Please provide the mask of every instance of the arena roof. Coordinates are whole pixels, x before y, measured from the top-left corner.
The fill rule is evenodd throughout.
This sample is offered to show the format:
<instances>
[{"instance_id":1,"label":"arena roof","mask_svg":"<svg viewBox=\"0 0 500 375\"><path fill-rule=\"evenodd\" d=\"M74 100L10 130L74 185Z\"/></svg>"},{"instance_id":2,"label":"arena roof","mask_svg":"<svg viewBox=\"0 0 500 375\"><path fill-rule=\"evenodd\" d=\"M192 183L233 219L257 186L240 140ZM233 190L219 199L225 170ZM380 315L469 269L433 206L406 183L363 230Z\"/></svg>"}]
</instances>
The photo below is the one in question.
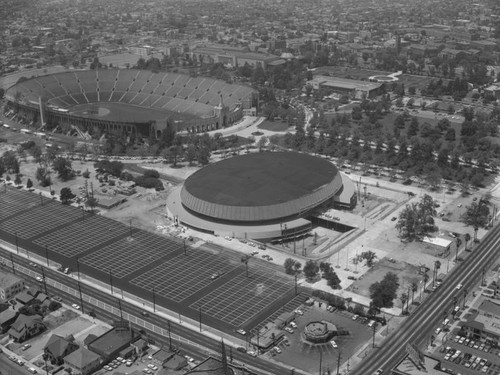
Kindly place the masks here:
<instances>
[{"instance_id":1,"label":"arena roof","mask_svg":"<svg viewBox=\"0 0 500 375\"><path fill-rule=\"evenodd\" d=\"M340 88L353 90L368 91L374 90L380 87L382 83L378 83L349 79L336 77L326 76L317 76L312 80L322 85Z\"/></svg>"},{"instance_id":2,"label":"arena roof","mask_svg":"<svg viewBox=\"0 0 500 375\"><path fill-rule=\"evenodd\" d=\"M310 155L292 152L256 153L230 158L203 168L192 175L186 180L181 193L182 204L189 209L199 214L219 219L242 221L271 220L298 214L314 207L332 197L342 187L342 181L336 167L328 161Z\"/></svg>"}]
</instances>

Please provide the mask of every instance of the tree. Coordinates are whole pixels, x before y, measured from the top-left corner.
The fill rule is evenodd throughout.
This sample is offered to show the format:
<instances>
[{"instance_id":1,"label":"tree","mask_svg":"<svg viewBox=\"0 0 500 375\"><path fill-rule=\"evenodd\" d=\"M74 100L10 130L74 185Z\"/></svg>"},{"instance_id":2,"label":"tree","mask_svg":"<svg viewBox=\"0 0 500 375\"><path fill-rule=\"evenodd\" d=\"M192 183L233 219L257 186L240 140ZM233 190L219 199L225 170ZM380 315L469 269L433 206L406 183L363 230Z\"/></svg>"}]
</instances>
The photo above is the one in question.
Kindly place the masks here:
<instances>
[{"instance_id":1,"label":"tree","mask_svg":"<svg viewBox=\"0 0 500 375\"><path fill-rule=\"evenodd\" d=\"M27 189L31 189L33 187L33 183L31 179L29 177L26 184Z\"/></svg>"},{"instance_id":2,"label":"tree","mask_svg":"<svg viewBox=\"0 0 500 375\"><path fill-rule=\"evenodd\" d=\"M418 285L416 281L413 281L411 284L412 300L412 305L414 301L414 296L418 289Z\"/></svg>"},{"instance_id":3,"label":"tree","mask_svg":"<svg viewBox=\"0 0 500 375\"><path fill-rule=\"evenodd\" d=\"M404 306L407 301L408 301L409 297L407 294L408 293L402 293L400 297L400 298L402 305L402 310L401 312L403 315L404 311Z\"/></svg>"},{"instance_id":4,"label":"tree","mask_svg":"<svg viewBox=\"0 0 500 375\"><path fill-rule=\"evenodd\" d=\"M476 227L485 227L488 225L490 210L487 203L483 200L479 200L479 202L471 202L470 206L466 206L466 210L464 214L463 214L461 218L464 223L471 226Z\"/></svg>"},{"instance_id":5,"label":"tree","mask_svg":"<svg viewBox=\"0 0 500 375\"><path fill-rule=\"evenodd\" d=\"M434 222L434 218L437 214L434 201L427 193L421 200L420 202L407 205L400 214L396 227L402 240L411 241L416 240L420 240L422 237L435 230Z\"/></svg>"},{"instance_id":6,"label":"tree","mask_svg":"<svg viewBox=\"0 0 500 375\"><path fill-rule=\"evenodd\" d=\"M471 239L471 237L469 233L466 233L464 236L465 246L465 250L467 250L467 245L468 243Z\"/></svg>"},{"instance_id":7,"label":"tree","mask_svg":"<svg viewBox=\"0 0 500 375\"><path fill-rule=\"evenodd\" d=\"M20 174L16 174L15 180L14 181L15 185L20 185L22 184L22 180Z\"/></svg>"},{"instance_id":8,"label":"tree","mask_svg":"<svg viewBox=\"0 0 500 375\"><path fill-rule=\"evenodd\" d=\"M371 302L371 306L376 309L384 308L389 308L393 307L394 303L393 302L397 295L397 290L399 286L399 280L397 275L389 271L381 282L376 282L369 287Z\"/></svg>"},{"instance_id":9,"label":"tree","mask_svg":"<svg viewBox=\"0 0 500 375\"><path fill-rule=\"evenodd\" d=\"M372 267L373 266L373 262L377 256L374 252L371 251L361 252L361 258L366 260L366 264L368 267Z\"/></svg>"},{"instance_id":10,"label":"tree","mask_svg":"<svg viewBox=\"0 0 500 375\"><path fill-rule=\"evenodd\" d=\"M35 176L37 180L43 188L44 187L51 185L50 169L41 166L37 168Z\"/></svg>"},{"instance_id":11,"label":"tree","mask_svg":"<svg viewBox=\"0 0 500 375\"><path fill-rule=\"evenodd\" d=\"M187 147L185 154L186 159L188 162L189 166L192 166L194 161L196 158L196 146L195 148L194 144L189 144Z\"/></svg>"},{"instance_id":12,"label":"tree","mask_svg":"<svg viewBox=\"0 0 500 375\"><path fill-rule=\"evenodd\" d=\"M303 269L304 274L307 280L312 280L317 277L317 276L319 272L319 266L312 260L308 260L305 265Z\"/></svg>"},{"instance_id":13,"label":"tree","mask_svg":"<svg viewBox=\"0 0 500 375\"><path fill-rule=\"evenodd\" d=\"M59 177L61 180L66 181L74 177L74 173L72 169L71 161L68 159L62 157L58 157L53 161L53 166L54 170L58 173Z\"/></svg>"},{"instance_id":14,"label":"tree","mask_svg":"<svg viewBox=\"0 0 500 375\"><path fill-rule=\"evenodd\" d=\"M291 275L295 274L295 266L296 262L295 260L291 258L287 258L284 263L285 273Z\"/></svg>"},{"instance_id":15,"label":"tree","mask_svg":"<svg viewBox=\"0 0 500 375\"><path fill-rule=\"evenodd\" d=\"M433 285L437 278L438 274L438 272L441 266L441 262L438 260L437 259L434 263L433 281Z\"/></svg>"},{"instance_id":16,"label":"tree","mask_svg":"<svg viewBox=\"0 0 500 375\"><path fill-rule=\"evenodd\" d=\"M61 189L60 194L60 199L63 204L68 204L70 200L74 198L75 197L75 193L74 195L69 187L65 187Z\"/></svg>"},{"instance_id":17,"label":"tree","mask_svg":"<svg viewBox=\"0 0 500 375\"><path fill-rule=\"evenodd\" d=\"M92 213L94 212L94 208L96 207L98 203L98 199L93 196L89 196L91 197L88 197L85 203L86 206L89 207Z\"/></svg>"}]
</instances>

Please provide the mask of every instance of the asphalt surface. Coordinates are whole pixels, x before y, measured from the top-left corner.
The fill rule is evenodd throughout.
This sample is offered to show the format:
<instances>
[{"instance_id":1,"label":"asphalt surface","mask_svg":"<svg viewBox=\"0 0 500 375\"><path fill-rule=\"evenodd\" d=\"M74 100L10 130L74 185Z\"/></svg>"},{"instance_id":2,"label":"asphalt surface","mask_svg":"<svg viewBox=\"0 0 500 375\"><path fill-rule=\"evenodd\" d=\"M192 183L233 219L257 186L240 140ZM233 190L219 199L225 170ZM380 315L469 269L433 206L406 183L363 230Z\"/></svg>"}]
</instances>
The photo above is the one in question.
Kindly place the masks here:
<instances>
[{"instance_id":1,"label":"asphalt surface","mask_svg":"<svg viewBox=\"0 0 500 375\"><path fill-rule=\"evenodd\" d=\"M413 343L423 351L434 333L434 329L441 324L445 312L450 313L453 308L453 298L458 296L458 303L462 303L464 296L464 290L468 295L477 283L481 281L483 270L488 269L495 264L499 256L497 250L500 245L500 229L497 225L483 238L481 243L465 261L459 264L453 272L446 278L441 286L426 299L425 303L412 313L412 315L377 348L370 353L350 374L357 375L367 375L372 374L379 369L383 369L383 374L390 374L390 370L400 362L406 354L406 343ZM459 283L463 285L460 289L456 289Z\"/></svg>"},{"instance_id":2,"label":"asphalt surface","mask_svg":"<svg viewBox=\"0 0 500 375\"><path fill-rule=\"evenodd\" d=\"M51 295L57 295L63 297L63 303L70 305L74 303L80 305L84 314L89 314L92 310L96 315L97 319L111 323L115 320L119 320L120 316L129 314L135 318L131 319L133 328L143 332L159 346L163 345L167 347L171 345L176 349L181 350L181 354L187 354L198 360L203 360L210 354L219 355L221 342L211 338L150 312L148 317L141 316L144 309L121 299L121 295L110 296L110 292L106 292L83 283L74 278L49 268L43 267L46 280L46 284L40 284L39 288ZM290 369L280 364L259 357L255 358L248 355L226 347L228 356L232 356L234 364L243 365L257 374L278 374L289 373ZM34 268L30 266L30 260L12 253L0 247L0 255L7 259L12 259L16 265L20 265L33 272L28 277L33 285L38 285L34 278L36 274L41 274L41 267ZM64 292L52 286L53 282L58 282L76 291L80 288L82 293L104 303L103 308L91 305L80 299L77 292L72 293ZM172 340L149 329L148 325L152 328L152 325L159 326L167 330L170 326L170 336ZM137 325L134 320L143 323ZM15 272L19 274L17 267Z\"/></svg>"}]
</instances>

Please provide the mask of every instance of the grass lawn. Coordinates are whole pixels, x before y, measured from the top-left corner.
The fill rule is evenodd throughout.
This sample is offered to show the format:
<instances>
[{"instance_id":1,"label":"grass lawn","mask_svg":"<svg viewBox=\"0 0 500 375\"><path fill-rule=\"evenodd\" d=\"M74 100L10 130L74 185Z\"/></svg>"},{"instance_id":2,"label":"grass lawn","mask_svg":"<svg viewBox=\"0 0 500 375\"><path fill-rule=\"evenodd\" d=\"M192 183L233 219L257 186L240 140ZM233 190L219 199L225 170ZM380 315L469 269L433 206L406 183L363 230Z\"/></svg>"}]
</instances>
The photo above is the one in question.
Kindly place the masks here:
<instances>
[{"instance_id":1,"label":"grass lawn","mask_svg":"<svg viewBox=\"0 0 500 375\"><path fill-rule=\"evenodd\" d=\"M260 129L271 131L286 132L289 128L288 123L285 121L275 121L265 120L265 121L258 125L257 127Z\"/></svg>"}]
</instances>

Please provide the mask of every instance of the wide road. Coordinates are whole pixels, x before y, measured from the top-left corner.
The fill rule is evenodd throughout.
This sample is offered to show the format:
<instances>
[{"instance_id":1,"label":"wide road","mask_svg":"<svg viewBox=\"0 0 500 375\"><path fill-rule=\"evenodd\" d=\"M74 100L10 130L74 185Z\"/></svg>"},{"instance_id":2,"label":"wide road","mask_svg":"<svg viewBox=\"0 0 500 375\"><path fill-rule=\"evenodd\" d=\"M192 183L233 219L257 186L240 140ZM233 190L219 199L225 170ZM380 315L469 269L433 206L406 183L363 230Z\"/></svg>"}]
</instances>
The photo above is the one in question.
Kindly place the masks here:
<instances>
[{"instance_id":1,"label":"wide road","mask_svg":"<svg viewBox=\"0 0 500 375\"><path fill-rule=\"evenodd\" d=\"M63 297L65 303L69 305L75 303L82 306L82 310L87 314L91 311L95 311L97 319L110 322L118 320L122 314L124 319L129 320L136 329L146 331L155 341L168 347L170 343L168 335L158 333L160 327L164 330L170 329L172 344L177 348L181 347L185 354L191 355L196 359L205 359L208 352L213 354L220 353L220 341L194 331L176 322L157 315L149 311L149 316L143 316L144 309L120 298L122 296L115 293L112 297L109 292L88 285L53 269L43 267L46 283L40 285L40 289L47 288L48 295L58 295ZM259 357L255 358L232 349L232 356L234 360L259 374L290 374L290 368ZM37 284L33 277L42 276L40 264L35 269L29 264L30 260L12 253L0 247L0 255L8 261L12 257L16 266L16 272L28 273L32 280L31 284ZM79 297L79 286L83 294L90 297L94 303L90 304L85 296L82 303ZM64 285L64 290L54 286L55 284ZM226 351L229 357L230 349L226 344Z\"/></svg>"},{"instance_id":2,"label":"wide road","mask_svg":"<svg viewBox=\"0 0 500 375\"><path fill-rule=\"evenodd\" d=\"M383 374L389 374L391 369L406 356L406 343L414 343L421 349L425 349L436 327L440 326L445 312L450 313L453 308L453 298L457 297L461 306L466 293L470 293L473 288L483 277L483 272L495 264L499 255L498 250L500 243L500 227L494 227L482 240L481 244L462 262L456 268L437 290L430 295L421 306L408 317L401 326L384 340L379 347L371 351L370 355L361 362L351 373L355 375L370 375L379 369L383 369ZM461 290L456 289L459 283L463 284Z\"/></svg>"}]
</instances>

